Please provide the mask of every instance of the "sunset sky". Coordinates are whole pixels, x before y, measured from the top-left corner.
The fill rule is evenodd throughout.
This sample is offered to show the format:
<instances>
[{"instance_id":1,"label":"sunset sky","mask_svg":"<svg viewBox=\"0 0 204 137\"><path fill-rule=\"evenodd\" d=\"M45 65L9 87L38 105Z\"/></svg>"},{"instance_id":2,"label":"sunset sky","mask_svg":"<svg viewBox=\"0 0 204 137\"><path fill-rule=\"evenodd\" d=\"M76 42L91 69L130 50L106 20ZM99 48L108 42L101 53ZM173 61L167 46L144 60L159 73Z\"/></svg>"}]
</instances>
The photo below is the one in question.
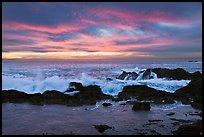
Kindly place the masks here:
<instances>
[{"instance_id":1,"label":"sunset sky","mask_svg":"<svg viewBox=\"0 0 204 137\"><path fill-rule=\"evenodd\" d=\"M113 3L109 2L83 3L72 3L68 2L54 3L46 3L42 2L30 3L25 3L3 2L2 7L2 59L21 59L44 60L130 60L166 59L201 59L202 55L202 8L201 3L197 2L175 3L143 2L127 2Z\"/></svg>"}]
</instances>

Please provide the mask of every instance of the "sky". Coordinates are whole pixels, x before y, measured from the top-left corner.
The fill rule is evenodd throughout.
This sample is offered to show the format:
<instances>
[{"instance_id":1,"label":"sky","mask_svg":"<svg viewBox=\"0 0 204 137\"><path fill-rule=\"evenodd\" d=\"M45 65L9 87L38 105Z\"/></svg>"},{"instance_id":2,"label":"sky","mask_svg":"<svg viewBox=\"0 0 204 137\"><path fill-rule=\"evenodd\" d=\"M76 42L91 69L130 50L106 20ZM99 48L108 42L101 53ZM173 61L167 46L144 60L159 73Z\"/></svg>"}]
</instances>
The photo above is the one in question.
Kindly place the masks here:
<instances>
[{"instance_id":1,"label":"sky","mask_svg":"<svg viewBox=\"0 0 204 137\"><path fill-rule=\"evenodd\" d=\"M165 59L169 60L192 59L202 59L202 6L200 2L126 2L26 2L4 2L2 5L2 59L33 60L100 60L156 60Z\"/></svg>"}]
</instances>

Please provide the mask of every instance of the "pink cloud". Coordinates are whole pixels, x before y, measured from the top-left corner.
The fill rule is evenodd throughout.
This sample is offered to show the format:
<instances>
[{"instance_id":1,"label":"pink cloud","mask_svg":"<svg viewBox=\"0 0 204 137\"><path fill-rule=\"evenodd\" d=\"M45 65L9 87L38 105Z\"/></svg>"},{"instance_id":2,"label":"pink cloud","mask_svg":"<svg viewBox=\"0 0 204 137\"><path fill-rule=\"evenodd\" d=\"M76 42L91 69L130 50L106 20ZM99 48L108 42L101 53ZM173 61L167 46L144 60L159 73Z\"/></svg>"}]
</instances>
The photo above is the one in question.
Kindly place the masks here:
<instances>
[{"instance_id":1,"label":"pink cloud","mask_svg":"<svg viewBox=\"0 0 204 137\"><path fill-rule=\"evenodd\" d=\"M29 30L34 31L45 32L54 34L58 34L68 32L75 32L80 30L84 28L82 25L74 24L61 24L54 26L49 27L49 26L36 25L23 23L7 21L8 22L3 23L2 26L4 28L15 30Z\"/></svg>"}]
</instances>

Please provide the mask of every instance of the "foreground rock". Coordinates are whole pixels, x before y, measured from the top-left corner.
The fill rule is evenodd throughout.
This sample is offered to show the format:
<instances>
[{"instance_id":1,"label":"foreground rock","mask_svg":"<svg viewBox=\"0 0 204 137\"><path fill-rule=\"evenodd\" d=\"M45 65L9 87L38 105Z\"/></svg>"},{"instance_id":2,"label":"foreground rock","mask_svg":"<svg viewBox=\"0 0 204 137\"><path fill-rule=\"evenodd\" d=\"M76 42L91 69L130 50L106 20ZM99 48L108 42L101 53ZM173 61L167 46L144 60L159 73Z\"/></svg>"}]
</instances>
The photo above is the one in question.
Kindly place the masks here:
<instances>
[{"instance_id":1,"label":"foreground rock","mask_svg":"<svg viewBox=\"0 0 204 137\"><path fill-rule=\"evenodd\" d=\"M179 129L173 132L175 136L176 135L202 135L202 120L198 120L197 122L193 124L183 125L178 128Z\"/></svg>"},{"instance_id":2,"label":"foreground rock","mask_svg":"<svg viewBox=\"0 0 204 137\"><path fill-rule=\"evenodd\" d=\"M102 133L103 132L108 129L110 129L114 128L107 125L94 125L94 126L97 131Z\"/></svg>"},{"instance_id":3,"label":"foreground rock","mask_svg":"<svg viewBox=\"0 0 204 137\"><path fill-rule=\"evenodd\" d=\"M72 96L71 96L55 90L47 91L46 91L42 94L39 93L35 94L28 94L20 91L14 90L3 90L2 93L2 103L8 102L15 103L20 103L27 102L33 104L39 105L48 104L60 104L73 106L86 105L93 105L98 101L106 99L112 99L113 97L109 95L103 94L99 86L90 86L84 87L79 85L80 89L80 92L77 93Z\"/></svg>"},{"instance_id":4,"label":"foreground rock","mask_svg":"<svg viewBox=\"0 0 204 137\"><path fill-rule=\"evenodd\" d=\"M103 103L102 105L105 107L111 106L113 104L109 103Z\"/></svg>"},{"instance_id":5,"label":"foreground rock","mask_svg":"<svg viewBox=\"0 0 204 137\"><path fill-rule=\"evenodd\" d=\"M192 107L202 110L202 78L198 79L196 79L191 81L186 87L183 87L175 91L174 95L175 97L176 98L180 100L184 103L187 104L191 104L192 106Z\"/></svg>"},{"instance_id":6,"label":"foreground rock","mask_svg":"<svg viewBox=\"0 0 204 137\"><path fill-rule=\"evenodd\" d=\"M174 101L173 94L168 92L157 90L149 87L145 85L136 85L134 86L127 86L123 88L123 91L118 94L118 97L124 99L128 99L134 97L135 97L139 100L151 100L155 102L156 103L174 103Z\"/></svg>"},{"instance_id":7,"label":"foreground rock","mask_svg":"<svg viewBox=\"0 0 204 137\"><path fill-rule=\"evenodd\" d=\"M202 75L199 71L193 72L195 73L190 73L181 68L172 69L162 68L156 68L152 69L152 72L156 73L158 78L167 78L177 80L190 80L197 79L202 77Z\"/></svg>"},{"instance_id":8,"label":"foreground rock","mask_svg":"<svg viewBox=\"0 0 204 137\"><path fill-rule=\"evenodd\" d=\"M150 111L151 107L150 108L150 103L148 102L138 102L134 104L132 108L132 110L136 111L141 110L145 110Z\"/></svg>"}]
</instances>

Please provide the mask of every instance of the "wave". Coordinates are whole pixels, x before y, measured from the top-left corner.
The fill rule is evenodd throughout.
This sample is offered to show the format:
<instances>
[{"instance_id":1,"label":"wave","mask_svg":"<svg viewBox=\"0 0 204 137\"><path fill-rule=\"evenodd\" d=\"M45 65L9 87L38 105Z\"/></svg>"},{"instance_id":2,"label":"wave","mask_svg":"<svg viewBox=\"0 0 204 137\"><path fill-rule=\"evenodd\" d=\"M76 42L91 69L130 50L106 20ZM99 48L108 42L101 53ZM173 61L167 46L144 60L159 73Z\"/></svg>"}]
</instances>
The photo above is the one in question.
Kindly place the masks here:
<instances>
[{"instance_id":1,"label":"wave","mask_svg":"<svg viewBox=\"0 0 204 137\"><path fill-rule=\"evenodd\" d=\"M170 80L162 78L157 78L155 74L154 73L150 74L153 75L153 79L144 80L140 79L134 80L125 80L113 79L112 81L108 81L104 79L97 79L90 76L85 73L82 73L81 77L73 79L74 78L67 78L56 76L48 77L44 78L40 73L34 78L26 77L22 77L17 75L13 76L2 76L2 90L8 90L13 89L25 92L29 94L38 93L42 93L47 90L57 90L61 92L63 92L68 89L70 81L71 82L80 82L84 86L92 85L96 85L100 86L103 93L108 95L117 96L119 92L123 92L122 91L125 86L132 85L146 85L152 88L154 88L158 90L162 90L173 93L174 92L178 89L187 85L190 81L191 80ZM75 91L73 94L76 93Z\"/></svg>"}]
</instances>

